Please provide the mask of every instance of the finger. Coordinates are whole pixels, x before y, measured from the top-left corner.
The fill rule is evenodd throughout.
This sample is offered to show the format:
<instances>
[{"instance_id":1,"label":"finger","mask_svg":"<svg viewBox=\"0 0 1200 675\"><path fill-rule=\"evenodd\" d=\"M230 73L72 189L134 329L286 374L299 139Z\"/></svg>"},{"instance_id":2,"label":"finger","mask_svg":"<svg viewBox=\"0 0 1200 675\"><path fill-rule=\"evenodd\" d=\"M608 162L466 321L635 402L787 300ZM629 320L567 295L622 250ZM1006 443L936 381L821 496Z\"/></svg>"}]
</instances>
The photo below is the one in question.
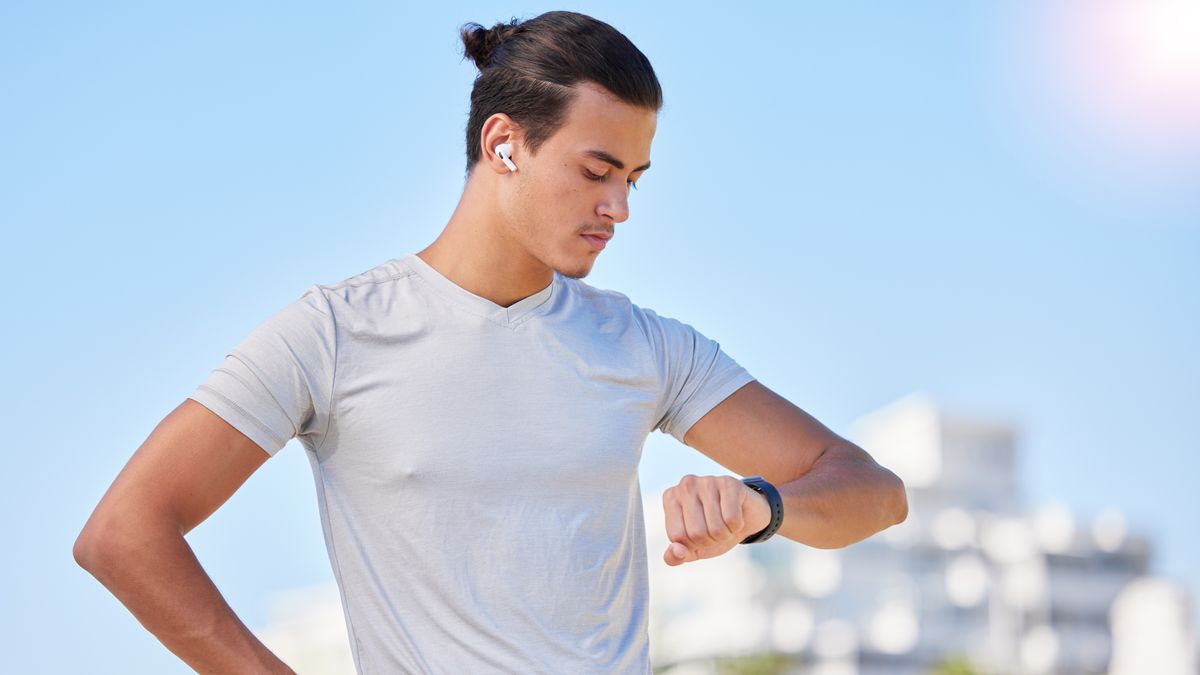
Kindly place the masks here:
<instances>
[{"instance_id":1,"label":"finger","mask_svg":"<svg viewBox=\"0 0 1200 675\"><path fill-rule=\"evenodd\" d=\"M668 524L668 537L671 542L664 553L663 559L668 565L675 566L687 561L692 558L692 553L686 544L686 534L683 529L683 510L677 501L672 500L666 511Z\"/></svg>"},{"instance_id":2,"label":"finger","mask_svg":"<svg viewBox=\"0 0 1200 675\"><path fill-rule=\"evenodd\" d=\"M737 481L729 488L720 491L721 511L724 521L735 536L745 527L745 523L743 513L744 491L746 487L741 481Z\"/></svg>"},{"instance_id":3,"label":"finger","mask_svg":"<svg viewBox=\"0 0 1200 675\"><path fill-rule=\"evenodd\" d=\"M666 563L671 566L676 566L689 561L690 554L686 546L677 542L673 542L667 547L663 558Z\"/></svg>"},{"instance_id":4,"label":"finger","mask_svg":"<svg viewBox=\"0 0 1200 675\"><path fill-rule=\"evenodd\" d=\"M703 503L698 495L694 492L687 495L680 505L683 512L684 526L688 539L687 543L689 548L693 550L697 548L711 545L715 543L709 533L709 528L705 514Z\"/></svg>"},{"instance_id":5,"label":"finger","mask_svg":"<svg viewBox=\"0 0 1200 675\"><path fill-rule=\"evenodd\" d=\"M688 538L684 525L683 513L680 507L678 500L673 490L667 490L663 496L663 502L665 526L667 537L670 542L687 542Z\"/></svg>"},{"instance_id":6,"label":"finger","mask_svg":"<svg viewBox=\"0 0 1200 675\"><path fill-rule=\"evenodd\" d=\"M709 480L700 492L699 497L706 520L708 537L716 543L726 542L733 537L733 532L728 526L721 507L721 495L717 480Z\"/></svg>"}]
</instances>

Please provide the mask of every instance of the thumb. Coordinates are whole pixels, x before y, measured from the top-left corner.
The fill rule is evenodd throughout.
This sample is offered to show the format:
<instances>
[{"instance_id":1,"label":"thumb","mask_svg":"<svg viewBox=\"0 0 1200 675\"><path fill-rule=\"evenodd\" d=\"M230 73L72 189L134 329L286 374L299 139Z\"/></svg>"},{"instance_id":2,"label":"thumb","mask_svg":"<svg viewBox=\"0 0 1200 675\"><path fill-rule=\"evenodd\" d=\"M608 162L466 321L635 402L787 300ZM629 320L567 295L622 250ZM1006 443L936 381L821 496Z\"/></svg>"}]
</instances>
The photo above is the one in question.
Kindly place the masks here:
<instances>
[{"instance_id":1,"label":"thumb","mask_svg":"<svg viewBox=\"0 0 1200 675\"><path fill-rule=\"evenodd\" d=\"M672 542L667 548L664 554L664 561L669 565L677 565L687 561L689 555L689 551L683 544L676 542Z\"/></svg>"}]
</instances>

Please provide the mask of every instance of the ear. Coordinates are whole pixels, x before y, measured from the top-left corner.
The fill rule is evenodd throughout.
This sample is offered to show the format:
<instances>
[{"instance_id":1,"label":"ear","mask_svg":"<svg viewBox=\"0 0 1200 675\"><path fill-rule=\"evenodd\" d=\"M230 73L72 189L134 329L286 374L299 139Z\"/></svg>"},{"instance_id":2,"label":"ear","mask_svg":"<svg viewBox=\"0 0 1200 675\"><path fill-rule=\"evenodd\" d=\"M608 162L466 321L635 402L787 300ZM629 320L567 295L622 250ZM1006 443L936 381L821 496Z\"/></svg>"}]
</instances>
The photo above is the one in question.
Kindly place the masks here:
<instances>
[{"instance_id":1,"label":"ear","mask_svg":"<svg viewBox=\"0 0 1200 675\"><path fill-rule=\"evenodd\" d=\"M481 148L480 162L498 174L506 175L510 173L508 168L495 152L495 147L506 142L513 146L512 160L516 163L520 163L520 155L523 151L523 136L519 127L510 117L503 113L494 113L483 123L480 136Z\"/></svg>"}]
</instances>

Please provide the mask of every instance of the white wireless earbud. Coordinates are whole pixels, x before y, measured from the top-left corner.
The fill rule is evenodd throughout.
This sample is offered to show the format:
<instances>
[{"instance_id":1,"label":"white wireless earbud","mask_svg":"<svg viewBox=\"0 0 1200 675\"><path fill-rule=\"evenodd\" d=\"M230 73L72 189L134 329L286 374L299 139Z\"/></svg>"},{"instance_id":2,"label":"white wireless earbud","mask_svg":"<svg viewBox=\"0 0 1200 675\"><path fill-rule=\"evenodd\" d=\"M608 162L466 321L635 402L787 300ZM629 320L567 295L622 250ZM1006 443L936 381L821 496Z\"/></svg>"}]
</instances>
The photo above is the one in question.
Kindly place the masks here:
<instances>
[{"instance_id":1,"label":"white wireless earbud","mask_svg":"<svg viewBox=\"0 0 1200 675\"><path fill-rule=\"evenodd\" d=\"M496 145L495 152L500 159L501 159L511 172L517 171L517 168L511 159L512 145L508 143Z\"/></svg>"}]
</instances>

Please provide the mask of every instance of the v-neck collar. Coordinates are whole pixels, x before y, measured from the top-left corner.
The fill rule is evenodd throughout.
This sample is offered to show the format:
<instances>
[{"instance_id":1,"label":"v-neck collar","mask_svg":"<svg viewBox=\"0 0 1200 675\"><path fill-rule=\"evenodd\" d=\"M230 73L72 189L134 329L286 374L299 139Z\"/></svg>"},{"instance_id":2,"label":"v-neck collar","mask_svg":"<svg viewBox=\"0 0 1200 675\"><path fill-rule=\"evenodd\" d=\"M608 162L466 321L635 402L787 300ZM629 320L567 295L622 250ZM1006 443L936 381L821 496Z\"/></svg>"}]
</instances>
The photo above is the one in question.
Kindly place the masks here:
<instances>
[{"instance_id":1,"label":"v-neck collar","mask_svg":"<svg viewBox=\"0 0 1200 675\"><path fill-rule=\"evenodd\" d=\"M504 307L488 299L470 292L443 275L416 254L411 252L401 256L400 261L442 295L472 313L483 317L505 326L512 327L523 321L531 311L540 306L551 298L559 281L559 273L555 270L550 284L533 294L519 300L508 307Z\"/></svg>"}]
</instances>

